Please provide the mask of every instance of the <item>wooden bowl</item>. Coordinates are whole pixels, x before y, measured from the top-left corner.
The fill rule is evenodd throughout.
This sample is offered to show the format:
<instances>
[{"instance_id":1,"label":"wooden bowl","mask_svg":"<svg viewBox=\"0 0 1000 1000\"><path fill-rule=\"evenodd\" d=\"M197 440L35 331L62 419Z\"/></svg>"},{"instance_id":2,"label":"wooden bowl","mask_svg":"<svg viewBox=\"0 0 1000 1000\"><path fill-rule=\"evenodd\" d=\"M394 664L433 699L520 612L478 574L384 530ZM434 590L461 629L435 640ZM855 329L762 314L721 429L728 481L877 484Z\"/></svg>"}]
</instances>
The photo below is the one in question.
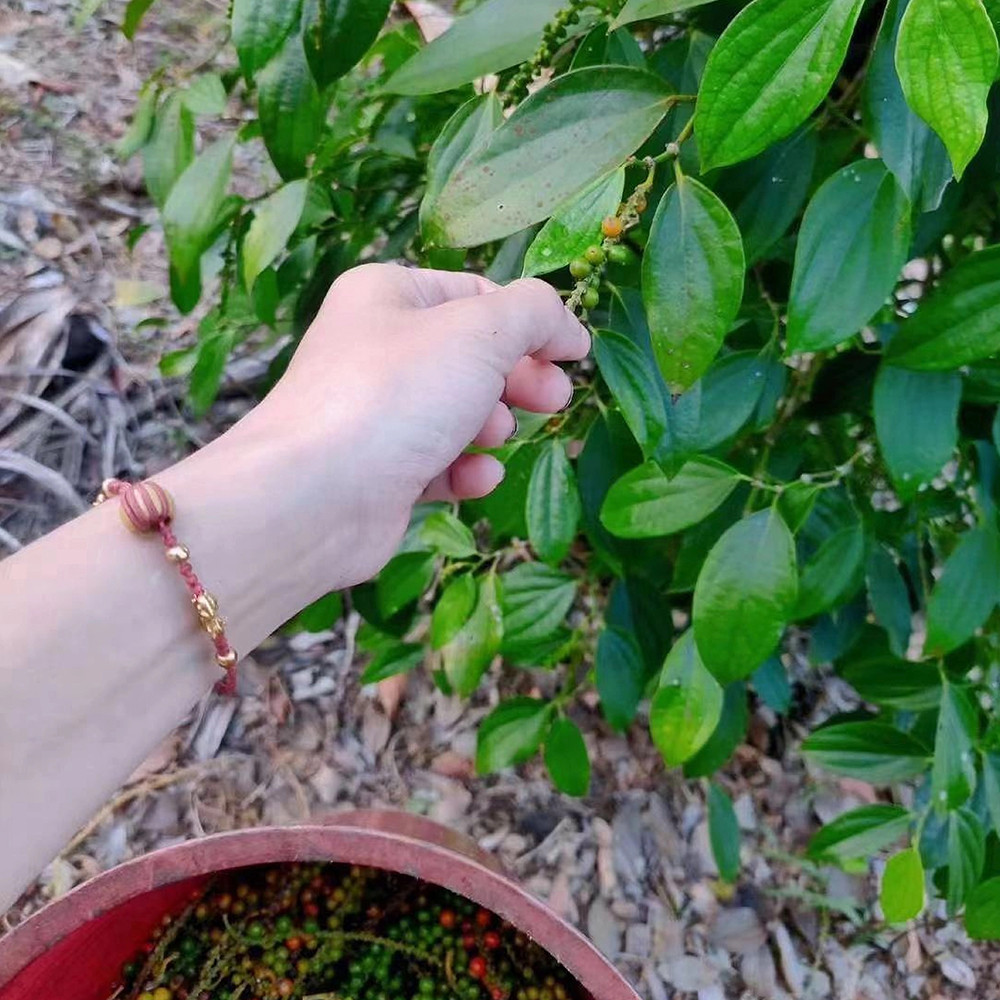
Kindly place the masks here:
<instances>
[{"instance_id":1,"label":"wooden bowl","mask_svg":"<svg viewBox=\"0 0 1000 1000\"><path fill-rule=\"evenodd\" d=\"M409 875L457 893L494 912L545 947L596 1000L639 1000L627 981L587 939L506 875L497 862L468 839L424 818L400 812L362 811L335 815L328 824L244 830L191 841L143 856L97 876L39 911L0 940L0 1000L107 1000L124 964L148 938L164 914L176 911L213 873L250 865L326 861L367 866Z\"/></svg>"}]
</instances>

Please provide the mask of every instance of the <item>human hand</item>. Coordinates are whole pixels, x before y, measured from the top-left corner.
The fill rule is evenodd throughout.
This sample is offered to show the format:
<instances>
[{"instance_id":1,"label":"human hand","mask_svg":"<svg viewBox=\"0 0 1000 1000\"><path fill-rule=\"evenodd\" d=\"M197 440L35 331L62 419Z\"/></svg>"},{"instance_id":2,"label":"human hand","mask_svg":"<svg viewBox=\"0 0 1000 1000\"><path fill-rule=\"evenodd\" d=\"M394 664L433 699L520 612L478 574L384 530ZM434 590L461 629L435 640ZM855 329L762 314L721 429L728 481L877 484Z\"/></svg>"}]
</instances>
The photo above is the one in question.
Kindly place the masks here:
<instances>
[{"instance_id":1,"label":"human hand","mask_svg":"<svg viewBox=\"0 0 1000 1000\"><path fill-rule=\"evenodd\" d=\"M499 447L516 429L509 405L537 412L556 412L570 402L573 383L554 362L582 359L589 351L589 335L563 304L556 291L537 278L502 287L472 274L371 264L347 272L336 281L280 383L251 416L253 425L282 440L298 457L297 509L304 528L334 536L350 523L353 551L348 575L352 583L373 575L396 550L416 501L472 498L488 494L503 478L503 467L494 457L483 454L462 454L471 443L483 448Z\"/></svg>"}]
</instances>

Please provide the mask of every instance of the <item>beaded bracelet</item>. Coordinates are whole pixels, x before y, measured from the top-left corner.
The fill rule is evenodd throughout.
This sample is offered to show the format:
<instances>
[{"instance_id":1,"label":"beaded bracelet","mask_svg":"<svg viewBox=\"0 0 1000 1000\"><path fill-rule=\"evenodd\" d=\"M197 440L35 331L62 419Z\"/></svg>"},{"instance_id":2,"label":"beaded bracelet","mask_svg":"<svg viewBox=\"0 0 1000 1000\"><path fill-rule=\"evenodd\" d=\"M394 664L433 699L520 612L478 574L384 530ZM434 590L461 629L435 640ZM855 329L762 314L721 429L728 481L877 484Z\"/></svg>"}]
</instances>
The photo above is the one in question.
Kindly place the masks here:
<instances>
[{"instance_id":1,"label":"beaded bracelet","mask_svg":"<svg viewBox=\"0 0 1000 1000\"><path fill-rule=\"evenodd\" d=\"M217 599L204 588L191 566L189 549L179 542L170 527L174 514L174 502L169 493L156 483L151 481L133 484L117 479L107 479L102 485L100 492L94 502L96 506L118 496L120 503L119 512L126 527L138 534L158 533L163 543L167 560L176 565L190 594L200 627L207 633L213 643L216 661L226 676L215 685L215 691L225 695L234 695L236 688L236 667L238 656L226 637L224 620L219 616Z\"/></svg>"}]
</instances>

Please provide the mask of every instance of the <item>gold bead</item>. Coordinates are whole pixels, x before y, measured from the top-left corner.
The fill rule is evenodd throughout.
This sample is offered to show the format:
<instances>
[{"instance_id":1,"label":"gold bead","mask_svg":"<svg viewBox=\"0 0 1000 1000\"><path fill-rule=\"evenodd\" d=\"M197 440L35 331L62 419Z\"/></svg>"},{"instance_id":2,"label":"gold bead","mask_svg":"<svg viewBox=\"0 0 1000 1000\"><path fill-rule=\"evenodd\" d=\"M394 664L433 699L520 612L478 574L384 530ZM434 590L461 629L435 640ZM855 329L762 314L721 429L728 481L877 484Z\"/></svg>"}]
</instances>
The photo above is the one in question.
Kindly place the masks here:
<instances>
[{"instance_id":1,"label":"gold bead","mask_svg":"<svg viewBox=\"0 0 1000 1000\"><path fill-rule=\"evenodd\" d=\"M235 650L231 649L227 654L216 654L216 660L218 664L222 669L227 670L235 665L238 660L238 655Z\"/></svg>"},{"instance_id":2,"label":"gold bead","mask_svg":"<svg viewBox=\"0 0 1000 1000\"><path fill-rule=\"evenodd\" d=\"M170 547L166 550L165 555L168 561L172 563L180 563L188 560L190 555L188 548L183 545L180 544Z\"/></svg>"},{"instance_id":3,"label":"gold bead","mask_svg":"<svg viewBox=\"0 0 1000 1000\"><path fill-rule=\"evenodd\" d=\"M102 481L100 492L102 497L106 499L112 495L112 489L115 485L117 481L113 478L108 478Z\"/></svg>"},{"instance_id":4,"label":"gold bead","mask_svg":"<svg viewBox=\"0 0 1000 1000\"><path fill-rule=\"evenodd\" d=\"M218 615L218 603L215 597L206 591L192 600L199 618L203 621L213 618Z\"/></svg>"},{"instance_id":5,"label":"gold bead","mask_svg":"<svg viewBox=\"0 0 1000 1000\"><path fill-rule=\"evenodd\" d=\"M224 630L224 622L219 616L214 616L206 619L200 619L200 623L204 631L213 639L222 634Z\"/></svg>"}]
</instances>

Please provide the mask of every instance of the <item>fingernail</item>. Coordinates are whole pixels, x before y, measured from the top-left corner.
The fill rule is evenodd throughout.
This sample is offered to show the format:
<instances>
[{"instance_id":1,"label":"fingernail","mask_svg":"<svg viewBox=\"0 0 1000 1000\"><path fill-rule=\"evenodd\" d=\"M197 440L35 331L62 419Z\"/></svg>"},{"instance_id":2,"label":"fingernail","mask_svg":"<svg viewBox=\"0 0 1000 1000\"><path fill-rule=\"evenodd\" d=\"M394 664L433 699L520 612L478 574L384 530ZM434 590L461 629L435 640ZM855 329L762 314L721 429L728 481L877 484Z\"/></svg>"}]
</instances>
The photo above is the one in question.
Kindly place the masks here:
<instances>
[{"instance_id":1,"label":"fingernail","mask_svg":"<svg viewBox=\"0 0 1000 1000\"><path fill-rule=\"evenodd\" d=\"M513 427L506 439L508 441L512 440L517 435L519 427L518 419L516 414L512 412L511 414L513 421Z\"/></svg>"},{"instance_id":2,"label":"fingernail","mask_svg":"<svg viewBox=\"0 0 1000 1000\"><path fill-rule=\"evenodd\" d=\"M564 404L560 407L559 412L565 411L572 403L575 391L575 387L571 382L569 389L569 393L567 398Z\"/></svg>"}]
</instances>

